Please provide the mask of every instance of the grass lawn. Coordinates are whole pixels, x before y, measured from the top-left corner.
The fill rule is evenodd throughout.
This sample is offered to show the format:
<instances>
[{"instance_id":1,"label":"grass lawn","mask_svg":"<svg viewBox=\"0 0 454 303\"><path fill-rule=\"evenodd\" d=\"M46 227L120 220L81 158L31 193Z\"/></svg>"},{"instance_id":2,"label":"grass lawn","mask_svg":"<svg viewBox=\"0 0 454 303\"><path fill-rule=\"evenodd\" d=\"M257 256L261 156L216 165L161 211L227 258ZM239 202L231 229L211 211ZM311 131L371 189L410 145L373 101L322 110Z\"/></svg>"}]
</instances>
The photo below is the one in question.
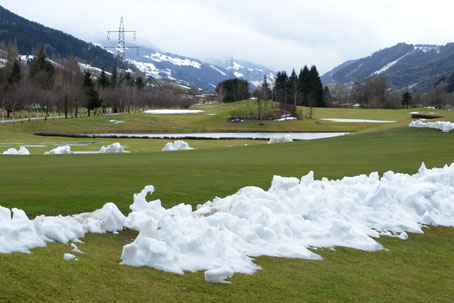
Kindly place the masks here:
<instances>
[{"instance_id":1,"label":"grass lawn","mask_svg":"<svg viewBox=\"0 0 454 303\"><path fill-rule=\"evenodd\" d=\"M141 113L114 117L127 123L115 125L107 121L112 118L103 116L89 118L28 123L0 126L0 143L97 142L74 150L96 150L101 145L119 141L131 149L131 154L73 155L44 156L39 154L51 148L31 148L32 156L0 156L0 206L22 208L32 217L39 214L68 214L94 210L109 201L115 202L125 214L132 201L132 195L151 183L156 189L153 199L161 199L165 208L182 202L194 205L214 198L235 193L241 187L252 185L268 188L274 174L300 177L313 169L316 177L339 178L377 171L381 173L390 170L414 174L423 160L429 168L454 162L454 134L430 129L408 128L411 110L394 111L347 109L318 109L314 111L316 118L353 118L395 120L399 122L389 124L345 123L311 120L279 122L265 121L265 131L357 131L351 135L336 138L268 145L263 141L217 141L189 140L189 144L198 150L163 153L159 151L167 140L79 139L32 136L33 131L74 133L85 132L231 131L264 130L254 121L233 124L225 120L235 105L222 107L204 106L205 114L181 116L154 116ZM384 237L378 240L390 251L366 252L343 248L316 250L325 260L315 261L262 257L256 259L263 269L252 275L235 274L230 285L214 285L204 281L202 272L175 275L148 268L137 268L119 265L122 247L135 238L136 232L126 230L117 235L101 235L89 234L79 248L86 253L76 262L63 261L63 253L71 251L70 245L52 243L44 248L33 249L31 255L19 254L0 255L0 302L42 301L59 302L153 301L158 302L207 302L211 301L244 302L447 302L454 297L454 232L452 228L431 227L422 235L411 234L407 241ZM448 120L454 121L452 112L438 111Z\"/></svg>"}]
</instances>

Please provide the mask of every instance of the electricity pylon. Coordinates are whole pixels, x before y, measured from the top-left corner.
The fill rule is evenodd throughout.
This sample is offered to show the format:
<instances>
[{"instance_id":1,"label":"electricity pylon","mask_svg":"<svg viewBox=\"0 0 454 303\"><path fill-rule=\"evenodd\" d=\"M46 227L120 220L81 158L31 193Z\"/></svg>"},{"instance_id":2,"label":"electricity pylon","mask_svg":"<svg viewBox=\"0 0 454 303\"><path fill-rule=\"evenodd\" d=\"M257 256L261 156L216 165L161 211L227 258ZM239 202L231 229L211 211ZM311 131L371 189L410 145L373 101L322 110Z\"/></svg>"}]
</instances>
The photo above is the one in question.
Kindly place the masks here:
<instances>
[{"instance_id":1,"label":"electricity pylon","mask_svg":"<svg viewBox=\"0 0 454 303\"><path fill-rule=\"evenodd\" d=\"M133 33L133 40L136 40L136 31L125 31L123 17L121 17L120 23L118 31L107 31L107 39L110 40L110 35L113 33L118 33L118 42L116 47L105 47L108 48L113 48L117 50L116 59L116 68L117 72L116 81L116 86L119 87L123 82L125 78L125 71L126 49L136 49L136 54L139 55L139 47L135 46L127 46L125 39L125 33Z\"/></svg>"}]
</instances>

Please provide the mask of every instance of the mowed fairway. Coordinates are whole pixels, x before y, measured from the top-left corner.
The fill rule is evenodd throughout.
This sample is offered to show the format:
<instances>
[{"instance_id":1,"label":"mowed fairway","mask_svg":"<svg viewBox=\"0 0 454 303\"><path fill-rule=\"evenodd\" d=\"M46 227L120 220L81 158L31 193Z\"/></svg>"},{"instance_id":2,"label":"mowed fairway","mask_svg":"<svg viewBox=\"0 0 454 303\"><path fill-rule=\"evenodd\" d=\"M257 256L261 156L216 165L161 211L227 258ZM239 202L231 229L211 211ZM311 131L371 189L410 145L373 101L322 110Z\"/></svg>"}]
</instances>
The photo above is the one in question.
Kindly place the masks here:
<instances>
[{"instance_id":1,"label":"mowed fairway","mask_svg":"<svg viewBox=\"0 0 454 303\"><path fill-rule=\"evenodd\" d=\"M241 187L253 185L268 189L273 175L301 177L313 169L318 180L322 177L339 178L377 171L381 173L390 170L407 173L415 173L423 160L430 169L454 162L454 134L430 129L409 128L410 110L392 111L321 109L314 112L318 118L358 118L398 120L392 124L340 123L312 120L264 123L266 130L281 131L360 131L344 137L269 145L262 141L187 141L198 150L160 153L166 140L80 139L32 136L32 123L10 125L0 128L0 142L16 142L37 143L49 141L65 142L74 141L87 142L100 141L104 144L118 141L129 146L130 154L38 156L47 149L31 149L33 156L0 156L0 206L23 208L31 217L41 214L70 214L97 209L107 201L115 202L126 215L134 193L138 192L146 185L154 185L156 190L151 199L161 199L165 208L180 203L200 204L217 196L233 194ZM385 237L378 239L389 251L366 252L343 248L316 250L325 260L317 261L261 257L256 260L263 269L252 275L234 274L231 286L205 283L202 272L175 275L148 268L137 268L119 265L122 247L134 239L137 233L126 229L118 235L101 235L89 234L79 248L87 254L78 256L79 262L63 261L63 254L72 250L68 244L49 244L44 248L33 249L31 254L0 254L0 302L184 302L401 302L449 302L454 296L454 230L450 228L431 227L422 235L410 234L408 241ZM107 124L108 117L39 122L39 131L78 133L82 131L184 131L221 130L226 131L263 130L253 121L234 124L227 122L229 106L222 109L206 107L218 115L191 117L184 122L178 117L152 117L142 114L121 116L127 123L117 125ZM454 120L452 112L443 112L444 120ZM99 142L83 148L98 149Z\"/></svg>"}]
</instances>

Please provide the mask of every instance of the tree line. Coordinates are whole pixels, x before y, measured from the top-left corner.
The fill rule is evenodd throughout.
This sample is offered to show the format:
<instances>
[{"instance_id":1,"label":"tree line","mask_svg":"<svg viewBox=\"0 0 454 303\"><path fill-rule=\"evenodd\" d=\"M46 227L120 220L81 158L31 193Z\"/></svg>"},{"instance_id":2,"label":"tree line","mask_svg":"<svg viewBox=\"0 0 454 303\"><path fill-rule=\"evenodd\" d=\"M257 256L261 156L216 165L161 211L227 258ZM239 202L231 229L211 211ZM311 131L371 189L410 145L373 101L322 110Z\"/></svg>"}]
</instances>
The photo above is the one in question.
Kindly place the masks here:
<instances>
[{"instance_id":1,"label":"tree line","mask_svg":"<svg viewBox=\"0 0 454 303\"><path fill-rule=\"evenodd\" d=\"M130 112L142 109L158 107L180 107L187 108L196 101L182 97L167 89L150 88L144 76L127 73L118 80L117 70L112 68L112 73L108 73L102 69L98 76L93 74L88 70L82 71L77 61L71 56L65 59L56 59L50 60L42 49L36 49L32 60L25 62L18 57L18 51L15 43L10 43L0 53L1 60L0 64L0 100L3 112L9 117L17 118L17 111L21 117L26 116L40 115L44 112L46 118L53 114L63 115L67 118L80 116L84 111L87 115L110 112Z\"/></svg>"},{"instance_id":2,"label":"tree line","mask_svg":"<svg viewBox=\"0 0 454 303\"><path fill-rule=\"evenodd\" d=\"M400 89L396 89L391 86L388 79L382 75L374 76L356 80L351 86L342 83L338 83L330 87L330 106L337 107L351 107L355 106L363 108L372 108L395 109L425 106L437 108L443 108L454 105L454 74L442 78L435 82L429 90L420 90L413 92L406 88Z\"/></svg>"}]
</instances>

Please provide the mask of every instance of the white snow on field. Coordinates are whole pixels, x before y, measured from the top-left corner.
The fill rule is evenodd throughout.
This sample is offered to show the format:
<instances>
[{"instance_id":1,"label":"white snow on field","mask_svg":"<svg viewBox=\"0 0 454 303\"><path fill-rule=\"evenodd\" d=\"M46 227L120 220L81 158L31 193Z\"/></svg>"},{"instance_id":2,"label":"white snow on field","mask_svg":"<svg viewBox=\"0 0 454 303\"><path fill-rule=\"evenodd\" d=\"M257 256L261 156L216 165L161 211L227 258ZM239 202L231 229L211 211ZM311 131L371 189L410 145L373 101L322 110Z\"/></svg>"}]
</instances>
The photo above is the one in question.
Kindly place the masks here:
<instances>
[{"instance_id":1,"label":"white snow on field","mask_svg":"<svg viewBox=\"0 0 454 303\"><path fill-rule=\"evenodd\" d=\"M268 142L268 144L282 143L289 142L293 142L292 136L290 135L284 135L286 136L278 137L272 137Z\"/></svg>"},{"instance_id":2,"label":"white snow on field","mask_svg":"<svg viewBox=\"0 0 454 303\"><path fill-rule=\"evenodd\" d=\"M190 205L181 204L168 209L162 208L160 200L147 202L145 196L154 191L153 186L147 186L141 193L134 195L134 203L130 206L131 211L126 220L126 226L139 231L137 238L131 243L124 246L122 254L122 264L134 266L150 266L160 270L182 274L186 271L208 270L208 280L228 271L250 274L261 268L253 263L252 257L264 255L270 256L321 260L320 256L307 249L311 247L328 247L341 246L370 251L383 249L382 245L373 239L382 236L391 236L403 239L408 237L406 232L423 233L422 227L428 225L454 226L454 163L449 166L427 170L423 163L417 174L409 175L388 171L380 178L377 172L335 180L324 178L315 181L313 171L300 179L274 176L270 189L266 191L257 187L244 187L235 194L224 198L217 198L197 207L195 212Z\"/></svg>"},{"instance_id":3,"label":"white snow on field","mask_svg":"<svg viewBox=\"0 0 454 303\"><path fill-rule=\"evenodd\" d=\"M108 147L102 146L101 149L100 148L99 153L123 153L127 152L123 149L125 148L119 143L117 142L112 144L107 146Z\"/></svg>"},{"instance_id":4,"label":"white snow on field","mask_svg":"<svg viewBox=\"0 0 454 303\"><path fill-rule=\"evenodd\" d=\"M80 238L84 237L86 232L100 233L111 232L123 229L125 218L124 216L113 203L106 203L102 208L90 213L86 213L70 216L47 216L41 215L32 220L28 218L24 211L14 208L12 210L0 206L0 253L6 253L17 252L30 253L29 249L47 245L44 243L54 241L65 243Z\"/></svg>"},{"instance_id":5,"label":"white snow on field","mask_svg":"<svg viewBox=\"0 0 454 303\"><path fill-rule=\"evenodd\" d=\"M188 143L184 141L180 140L177 140L173 142L175 143L170 142L166 143L165 147L161 150L164 151L172 151L187 150L191 150L194 148L189 147Z\"/></svg>"},{"instance_id":6,"label":"white snow on field","mask_svg":"<svg viewBox=\"0 0 454 303\"><path fill-rule=\"evenodd\" d=\"M113 119L109 120L110 123L119 124L125 123L125 121L123 120L118 120Z\"/></svg>"},{"instance_id":7,"label":"white snow on field","mask_svg":"<svg viewBox=\"0 0 454 303\"><path fill-rule=\"evenodd\" d=\"M214 65L210 65L211 68L216 71L220 73L221 75L226 76L227 74L215 66Z\"/></svg>"},{"instance_id":8,"label":"white snow on field","mask_svg":"<svg viewBox=\"0 0 454 303\"><path fill-rule=\"evenodd\" d=\"M157 52L154 53L149 56L143 56L145 57L152 60L156 62L168 62L174 65L181 66L188 66L199 69L201 68L201 63L196 61L192 61L192 60L186 58L184 59L176 57L173 57Z\"/></svg>"},{"instance_id":9,"label":"white snow on field","mask_svg":"<svg viewBox=\"0 0 454 303\"><path fill-rule=\"evenodd\" d=\"M420 128L429 128L438 129L442 131L443 132L448 132L454 129L454 122L443 121L427 122L425 123L421 121L423 120L415 120L417 121L412 121L409 125L409 127Z\"/></svg>"},{"instance_id":10,"label":"white snow on field","mask_svg":"<svg viewBox=\"0 0 454 303\"><path fill-rule=\"evenodd\" d=\"M30 155L30 153L28 149L24 146L21 146L18 150L14 148L10 148L2 153L4 155Z\"/></svg>"},{"instance_id":11,"label":"white snow on field","mask_svg":"<svg viewBox=\"0 0 454 303\"><path fill-rule=\"evenodd\" d=\"M292 114L285 114L283 115L278 119L272 120L275 121L281 121L296 120L297 118L290 115Z\"/></svg>"},{"instance_id":12,"label":"white snow on field","mask_svg":"<svg viewBox=\"0 0 454 303\"><path fill-rule=\"evenodd\" d=\"M65 253L63 258L65 259L63 260L73 260L77 261L78 260L75 255L69 253Z\"/></svg>"},{"instance_id":13,"label":"white snow on field","mask_svg":"<svg viewBox=\"0 0 454 303\"><path fill-rule=\"evenodd\" d=\"M59 146L49 151L44 153L44 154L48 155L49 154L94 154L115 153L128 153L130 152L124 150L124 146L123 146L119 143L117 142L107 146L102 146L99 151L71 151L71 147L68 145L63 146Z\"/></svg>"},{"instance_id":14,"label":"white snow on field","mask_svg":"<svg viewBox=\"0 0 454 303\"><path fill-rule=\"evenodd\" d=\"M393 123L397 121L385 120L379 120L361 119L346 119L328 118L322 118L319 120L323 120L335 122L344 122L363 123Z\"/></svg>"},{"instance_id":15,"label":"white snow on field","mask_svg":"<svg viewBox=\"0 0 454 303\"><path fill-rule=\"evenodd\" d=\"M134 64L137 68L148 76L152 76L155 77L160 78L159 75L162 71L156 67L153 63L140 62L135 60L128 59L127 61L130 63Z\"/></svg>"},{"instance_id":16,"label":"white snow on field","mask_svg":"<svg viewBox=\"0 0 454 303\"><path fill-rule=\"evenodd\" d=\"M71 150L70 146L66 145L64 146L58 146L55 148L51 150L44 153L44 154L48 155L63 154L71 154Z\"/></svg>"},{"instance_id":17,"label":"white snow on field","mask_svg":"<svg viewBox=\"0 0 454 303\"><path fill-rule=\"evenodd\" d=\"M234 76L237 78L244 77L244 74L238 72L234 72Z\"/></svg>"},{"instance_id":18,"label":"white snow on field","mask_svg":"<svg viewBox=\"0 0 454 303\"><path fill-rule=\"evenodd\" d=\"M148 110L144 111L145 113L150 114L188 114L201 113L205 111L203 110L192 110L174 109L164 109L162 110Z\"/></svg>"}]
</instances>

